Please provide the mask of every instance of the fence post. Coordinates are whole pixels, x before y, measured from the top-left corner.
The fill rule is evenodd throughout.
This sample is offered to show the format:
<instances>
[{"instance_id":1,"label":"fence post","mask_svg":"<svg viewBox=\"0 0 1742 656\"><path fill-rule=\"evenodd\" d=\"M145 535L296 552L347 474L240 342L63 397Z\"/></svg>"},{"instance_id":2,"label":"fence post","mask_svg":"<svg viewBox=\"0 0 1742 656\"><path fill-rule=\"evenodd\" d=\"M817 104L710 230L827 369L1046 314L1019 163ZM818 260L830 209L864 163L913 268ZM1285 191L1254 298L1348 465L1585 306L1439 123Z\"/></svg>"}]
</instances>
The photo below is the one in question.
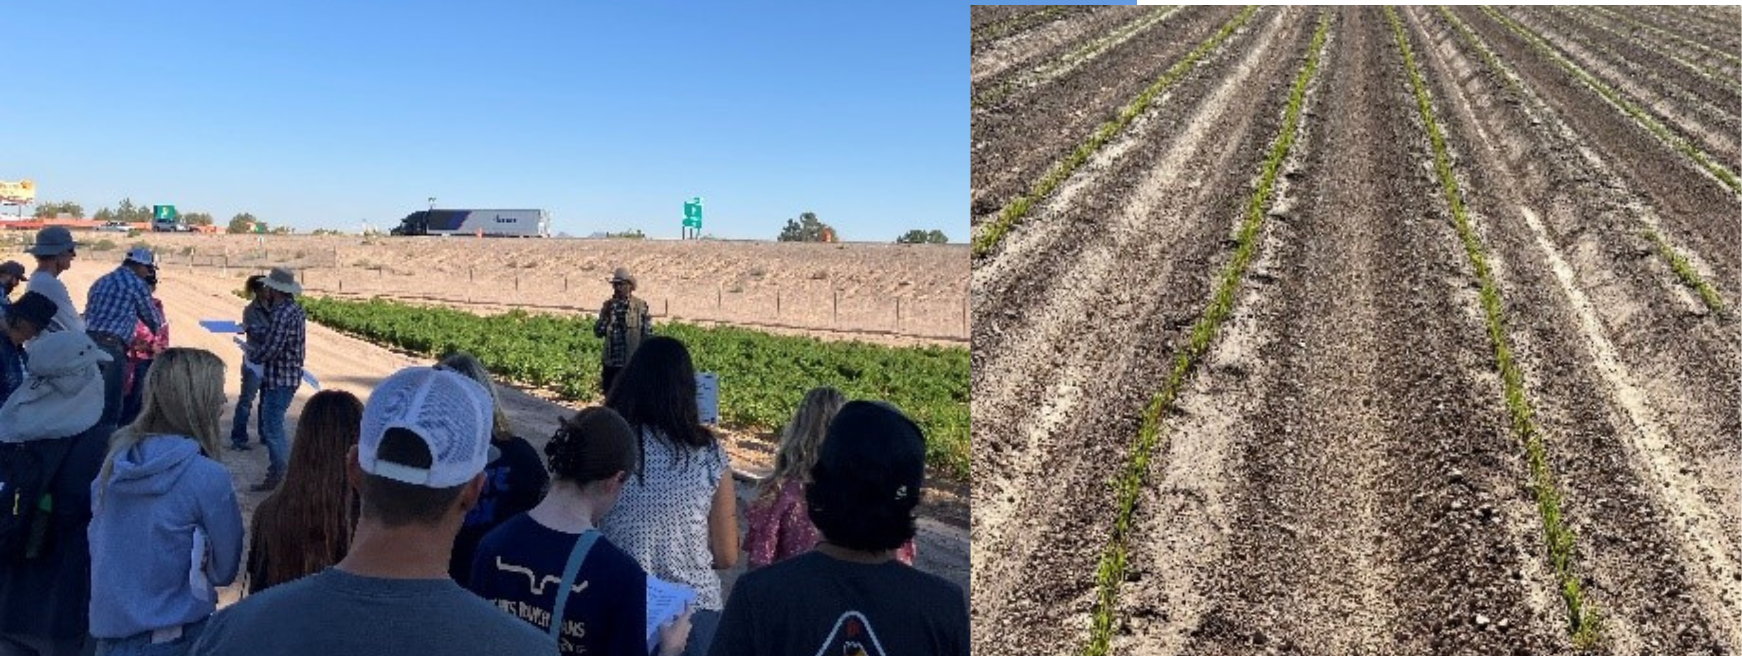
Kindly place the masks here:
<instances>
[{"instance_id":1,"label":"fence post","mask_svg":"<svg viewBox=\"0 0 1742 656\"><path fill-rule=\"evenodd\" d=\"M900 333L901 329L901 300L898 296L895 300L896 317L895 328L895 333Z\"/></svg>"},{"instance_id":2,"label":"fence post","mask_svg":"<svg viewBox=\"0 0 1742 656\"><path fill-rule=\"evenodd\" d=\"M838 329L839 325L838 311L839 301L839 288L832 289L833 295L833 323Z\"/></svg>"},{"instance_id":3,"label":"fence post","mask_svg":"<svg viewBox=\"0 0 1742 656\"><path fill-rule=\"evenodd\" d=\"M781 311L781 296L780 291L777 287L776 292L776 318L779 318Z\"/></svg>"},{"instance_id":4,"label":"fence post","mask_svg":"<svg viewBox=\"0 0 1742 656\"><path fill-rule=\"evenodd\" d=\"M723 284L717 282L716 307L717 312L723 308L722 301L722 294Z\"/></svg>"},{"instance_id":5,"label":"fence post","mask_svg":"<svg viewBox=\"0 0 1742 656\"><path fill-rule=\"evenodd\" d=\"M475 281L474 274L474 269L470 266L468 269L468 281L471 282Z\"/></svg>"},{"instance_id":6,"label":"fence post","mask_svg":"<svg viewBox=\"0 0 1742 656\"><path fill-rule=\"evenodd\" d=\"M519 289L519 279L518 272L516 272L514 278L514 287L517 292Z\"/></svg>"},{"instance_id":7,"label":"fence post","mask_svg":"<svg viewBox=\"0 0 1742 656\"><path fill-rule=\"evenodd\" d=\"M568 278L566 274L563 277L563 290L565 293L569 291Z\"/></svg>"},{"instance_id":8,"label":"fence post","mask_svg":"<svg viewBox=\"0 0 1742 656\"><path fill-rule=\"evenodd\" d=\"M663 302L664 307L662 316L668 318L670 317L669 304L669 297L666 297Z\"/></svg>"}]
</instances>

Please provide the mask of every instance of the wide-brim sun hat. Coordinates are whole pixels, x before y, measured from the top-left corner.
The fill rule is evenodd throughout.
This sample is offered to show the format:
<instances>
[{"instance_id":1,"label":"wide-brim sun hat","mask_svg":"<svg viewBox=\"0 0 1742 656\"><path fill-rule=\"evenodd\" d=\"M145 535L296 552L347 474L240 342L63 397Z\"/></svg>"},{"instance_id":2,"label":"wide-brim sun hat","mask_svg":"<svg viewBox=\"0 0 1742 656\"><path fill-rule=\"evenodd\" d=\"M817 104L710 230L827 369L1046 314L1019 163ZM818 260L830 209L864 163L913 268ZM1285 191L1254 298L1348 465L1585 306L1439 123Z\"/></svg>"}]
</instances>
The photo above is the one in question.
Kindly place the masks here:
<instances>
[{"instance_id":1,"label":"wide-brim sun hat","mask_svg":"<svg viewBox=\"0 0 1742 656\"><path fill-rule=\"evenodd\" d=\"M156 268L154 253L149 248L143 247L134 247L128 251L123 262L127 263L134 263L154 268Z\"/></svg>"},{"instance_id":2,"label":"wide-brim sun hat","mask_svg":"<svg viewBox=\"0 0 1742 656\"><path fill-rule=\"evenodd\" d=\"M97 364L113 360L84 333L61 331L40 336L25 346L31 367L28 378L0 407L0 441L10 443L63 438L84 432L100 420L104 407L104 382Z\"/></svg>"},{"instance_id":3,"label":"wide-brim sun hat","mask_svg":"<svg viewBox=\"0 0 1742 656\"><path fill-rule=\"evenodd\" d=\"M296 282L295 275L287 269L279 268L273 268L267 277L262 280L262 285L275 290L294 295L299 295L303 292L301 285Z\"/></svg>"},{"instance_id":4,"label":"wide-brim sun hat","mask_svg":"<svg viewBox=\"0 0 1742 656\"><path fill-rule=\"evenodd\" d=\"M79 244L74 240L70 230L63 226L48 226L38 231L35 242L26 252L35 256L51 256L58 255L75 250Z\"/></svg>"},{"instance_id":5,"label":"wide-brim sun hat","mask_svg":"<svg viewBox=\"0 0 1742 656\"><path fill-rule=\"evenodd\" d=\"M614 284L618 282L626 282L633 286L638 284L636 279L627 268L620 267L615 269L612 276L608 281Z\"/></svg>"}]
</instances>

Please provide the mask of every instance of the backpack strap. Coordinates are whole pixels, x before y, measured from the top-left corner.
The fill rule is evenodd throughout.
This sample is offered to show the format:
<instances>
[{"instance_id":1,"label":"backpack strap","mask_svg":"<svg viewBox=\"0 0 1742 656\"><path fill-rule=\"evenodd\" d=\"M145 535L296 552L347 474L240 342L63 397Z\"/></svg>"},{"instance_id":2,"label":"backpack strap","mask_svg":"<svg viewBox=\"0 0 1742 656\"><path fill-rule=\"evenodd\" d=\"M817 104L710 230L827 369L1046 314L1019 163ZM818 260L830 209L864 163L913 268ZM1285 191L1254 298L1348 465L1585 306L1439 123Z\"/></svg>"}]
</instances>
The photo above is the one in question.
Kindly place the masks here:
<instances>
[{"instance_id":1,"label":"backpack strap","mask_svg":"<svg viewBox=\"0 0 1742 656\"><path fill-rule=\"evenodd\" d=\"M549 631L550 636L560 642L560 637L566 604L581 565L600 535L598 530L590 528L579 537L568 559L561 582L561 585L556 594Z\"/></svg>"}]
</instances>

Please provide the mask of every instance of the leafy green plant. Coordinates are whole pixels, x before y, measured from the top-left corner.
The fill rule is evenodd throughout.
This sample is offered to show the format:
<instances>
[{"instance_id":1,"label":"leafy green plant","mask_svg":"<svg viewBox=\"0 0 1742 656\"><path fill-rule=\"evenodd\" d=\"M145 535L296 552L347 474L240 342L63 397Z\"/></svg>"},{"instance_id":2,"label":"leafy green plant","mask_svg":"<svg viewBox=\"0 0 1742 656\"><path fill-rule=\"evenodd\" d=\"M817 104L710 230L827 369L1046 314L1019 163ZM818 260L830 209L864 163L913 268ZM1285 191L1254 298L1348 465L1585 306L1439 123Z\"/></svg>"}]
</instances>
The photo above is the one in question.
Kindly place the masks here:
<instances>
[{"instance_id":1,"label":"leafy green plant","mask_svg":"<svg viewBox=\"0 0 1742 656\"><path fill-rule=\"evenodd\" d=\"M1191 68L1246 23L1257 10L1257 6L1248 6L1211 37L1196 47L1118 112L1114 119L1104 123L1066 158L1057 163L1024 194L1005 206L979 237L973 240L971 247L973 257L982 257L998 244L1014 226L1022 220L1035 205L1047 197L1096 152L1107 144L1138 116L1142 114L1162 91L1184 77Z\"/></svg>"},{"instance_id":2,"label":"leafy green plant","mask_svg":"<svg viewBox=\"0 0 1742 656\"><path fill-rule=\"evenodd\" d=\"M1543 39L1527 28L1489 7L1481 9L1494 20L1512 31L1538 51L1629 115L1641 126L1660 140L1691 159L1696 164L1710 173L1734 192L1742 193L1742 182L1727 168L1713 160L1686 139L1673 133L1649 114L1632 103L1615 90L1566 58Z\"/></svg>"},{"instance_id":3,"label":"leafy green plant","mask_svg":"<svg viewBox=\"0 0 1742 656\"><path fill-rule=\"evenodd\" d=\"M1599 615L1583 594L1579 577L1574 569L1574 534L1565 522L1560 504L1561 498L1548 462L1545 446L1533 420L1533 410L1524 390L1523 373L1510 350L1504 325L1503 303L1481 243L1471 227L1451 164L1444 137L1432 109L1430 97L1401 22L1392 7L1386 7L1385 12L1393 30L1433 152L1436 173L1455 224L1480 285L1479 296L1502 381L1513 430L1525 447L1532 478L1531 485L1543 523L1550 563L1561 584L1561 593L1568 612L1569 632L1575 647L1582 649L1593 647L1601 641L1602 627Z\"/></svg>"},{"instance_id":4,"label":"leafy green plant","mask_svg":"<svg viewBox=\"0 0 1742 656\"><path fill-rule=\"evenodd\" d=\"M822 384L836 387L852 398L889 400L911 416L926 432L929 463L963 480L969 476L969 359L967 349L938 347L892 347L774 335L737 328L707 328L671 323L657 325L654 332L684 341L699 371L717 372L721 379L721 413L724 424L771 431L785 425L808 389ZM464 311L414 306L378 300L351 301L312 297L302 301L310 319L338 330L433 357L457 349L475 354L492 372L512 380L553 390L571 400L596 399L602 343L593 336L593 319L512 312L482 317Z\"/></svg>"},{"instance_id":5,"label":"leafy green plant","mask_svg":"<svg viewBox=\"0 0 1742 656\"><path fill-rule=\"evenodd\" d=\"M1163 388L1145 407L1142 424L1124 469L1115 483L1116 518L1112 537L1098 565L1096 575L1097 594L1089 638L1081 653L1085 656L1104 656L1109 653L1117 608L1117 593L1127 574L1127 551L1137 500L1147 482L1151 459L1161 440L1161 417L1174 403L1189 376L1214 340L1220 325L1230 314L1241 280L1257 248L1257 238L1281 168L1297 136L1300 115L1308 87L1317 70L1330 25L1330 15L1323 12L1301 68L1295 80L1279 132L1264 163L1256 191L1250 196L1238 236L1236 250L1221 274L1214 295L1193 328L1187 346L1179 352Z\"/></svg>"}]
</instances>

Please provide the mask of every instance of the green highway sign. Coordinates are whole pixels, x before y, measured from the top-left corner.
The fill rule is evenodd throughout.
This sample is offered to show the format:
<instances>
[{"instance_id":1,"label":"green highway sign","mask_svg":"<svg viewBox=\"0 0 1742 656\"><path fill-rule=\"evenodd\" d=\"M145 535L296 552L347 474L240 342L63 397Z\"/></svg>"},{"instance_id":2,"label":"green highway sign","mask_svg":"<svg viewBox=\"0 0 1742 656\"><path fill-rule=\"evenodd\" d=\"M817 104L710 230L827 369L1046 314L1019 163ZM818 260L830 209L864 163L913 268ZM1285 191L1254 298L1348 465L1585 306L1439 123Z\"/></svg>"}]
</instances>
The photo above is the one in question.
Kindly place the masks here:
<instances>
[{"instance_id":1,"label":"green highway sign","mask_svg":"<svg viewBox=\"0 0 1742 656\"><path fill-rule=\"evenodd\" d=\"M692 199L684 204L684 218L682 224L685 227L695 228L699 230L702 226L702 200L699 196Z\"/></svg>"},{"instance_id":2,"label":"green highway sign","mask_svg":"<svg viewBox=\"0 0 1742 656\"><path fill-rule=\"evenodd\" d=\"M174 220L177 216L176 208L172 205L154 205L154 219L159 221Z\"/></svg>"}]
</instances>

